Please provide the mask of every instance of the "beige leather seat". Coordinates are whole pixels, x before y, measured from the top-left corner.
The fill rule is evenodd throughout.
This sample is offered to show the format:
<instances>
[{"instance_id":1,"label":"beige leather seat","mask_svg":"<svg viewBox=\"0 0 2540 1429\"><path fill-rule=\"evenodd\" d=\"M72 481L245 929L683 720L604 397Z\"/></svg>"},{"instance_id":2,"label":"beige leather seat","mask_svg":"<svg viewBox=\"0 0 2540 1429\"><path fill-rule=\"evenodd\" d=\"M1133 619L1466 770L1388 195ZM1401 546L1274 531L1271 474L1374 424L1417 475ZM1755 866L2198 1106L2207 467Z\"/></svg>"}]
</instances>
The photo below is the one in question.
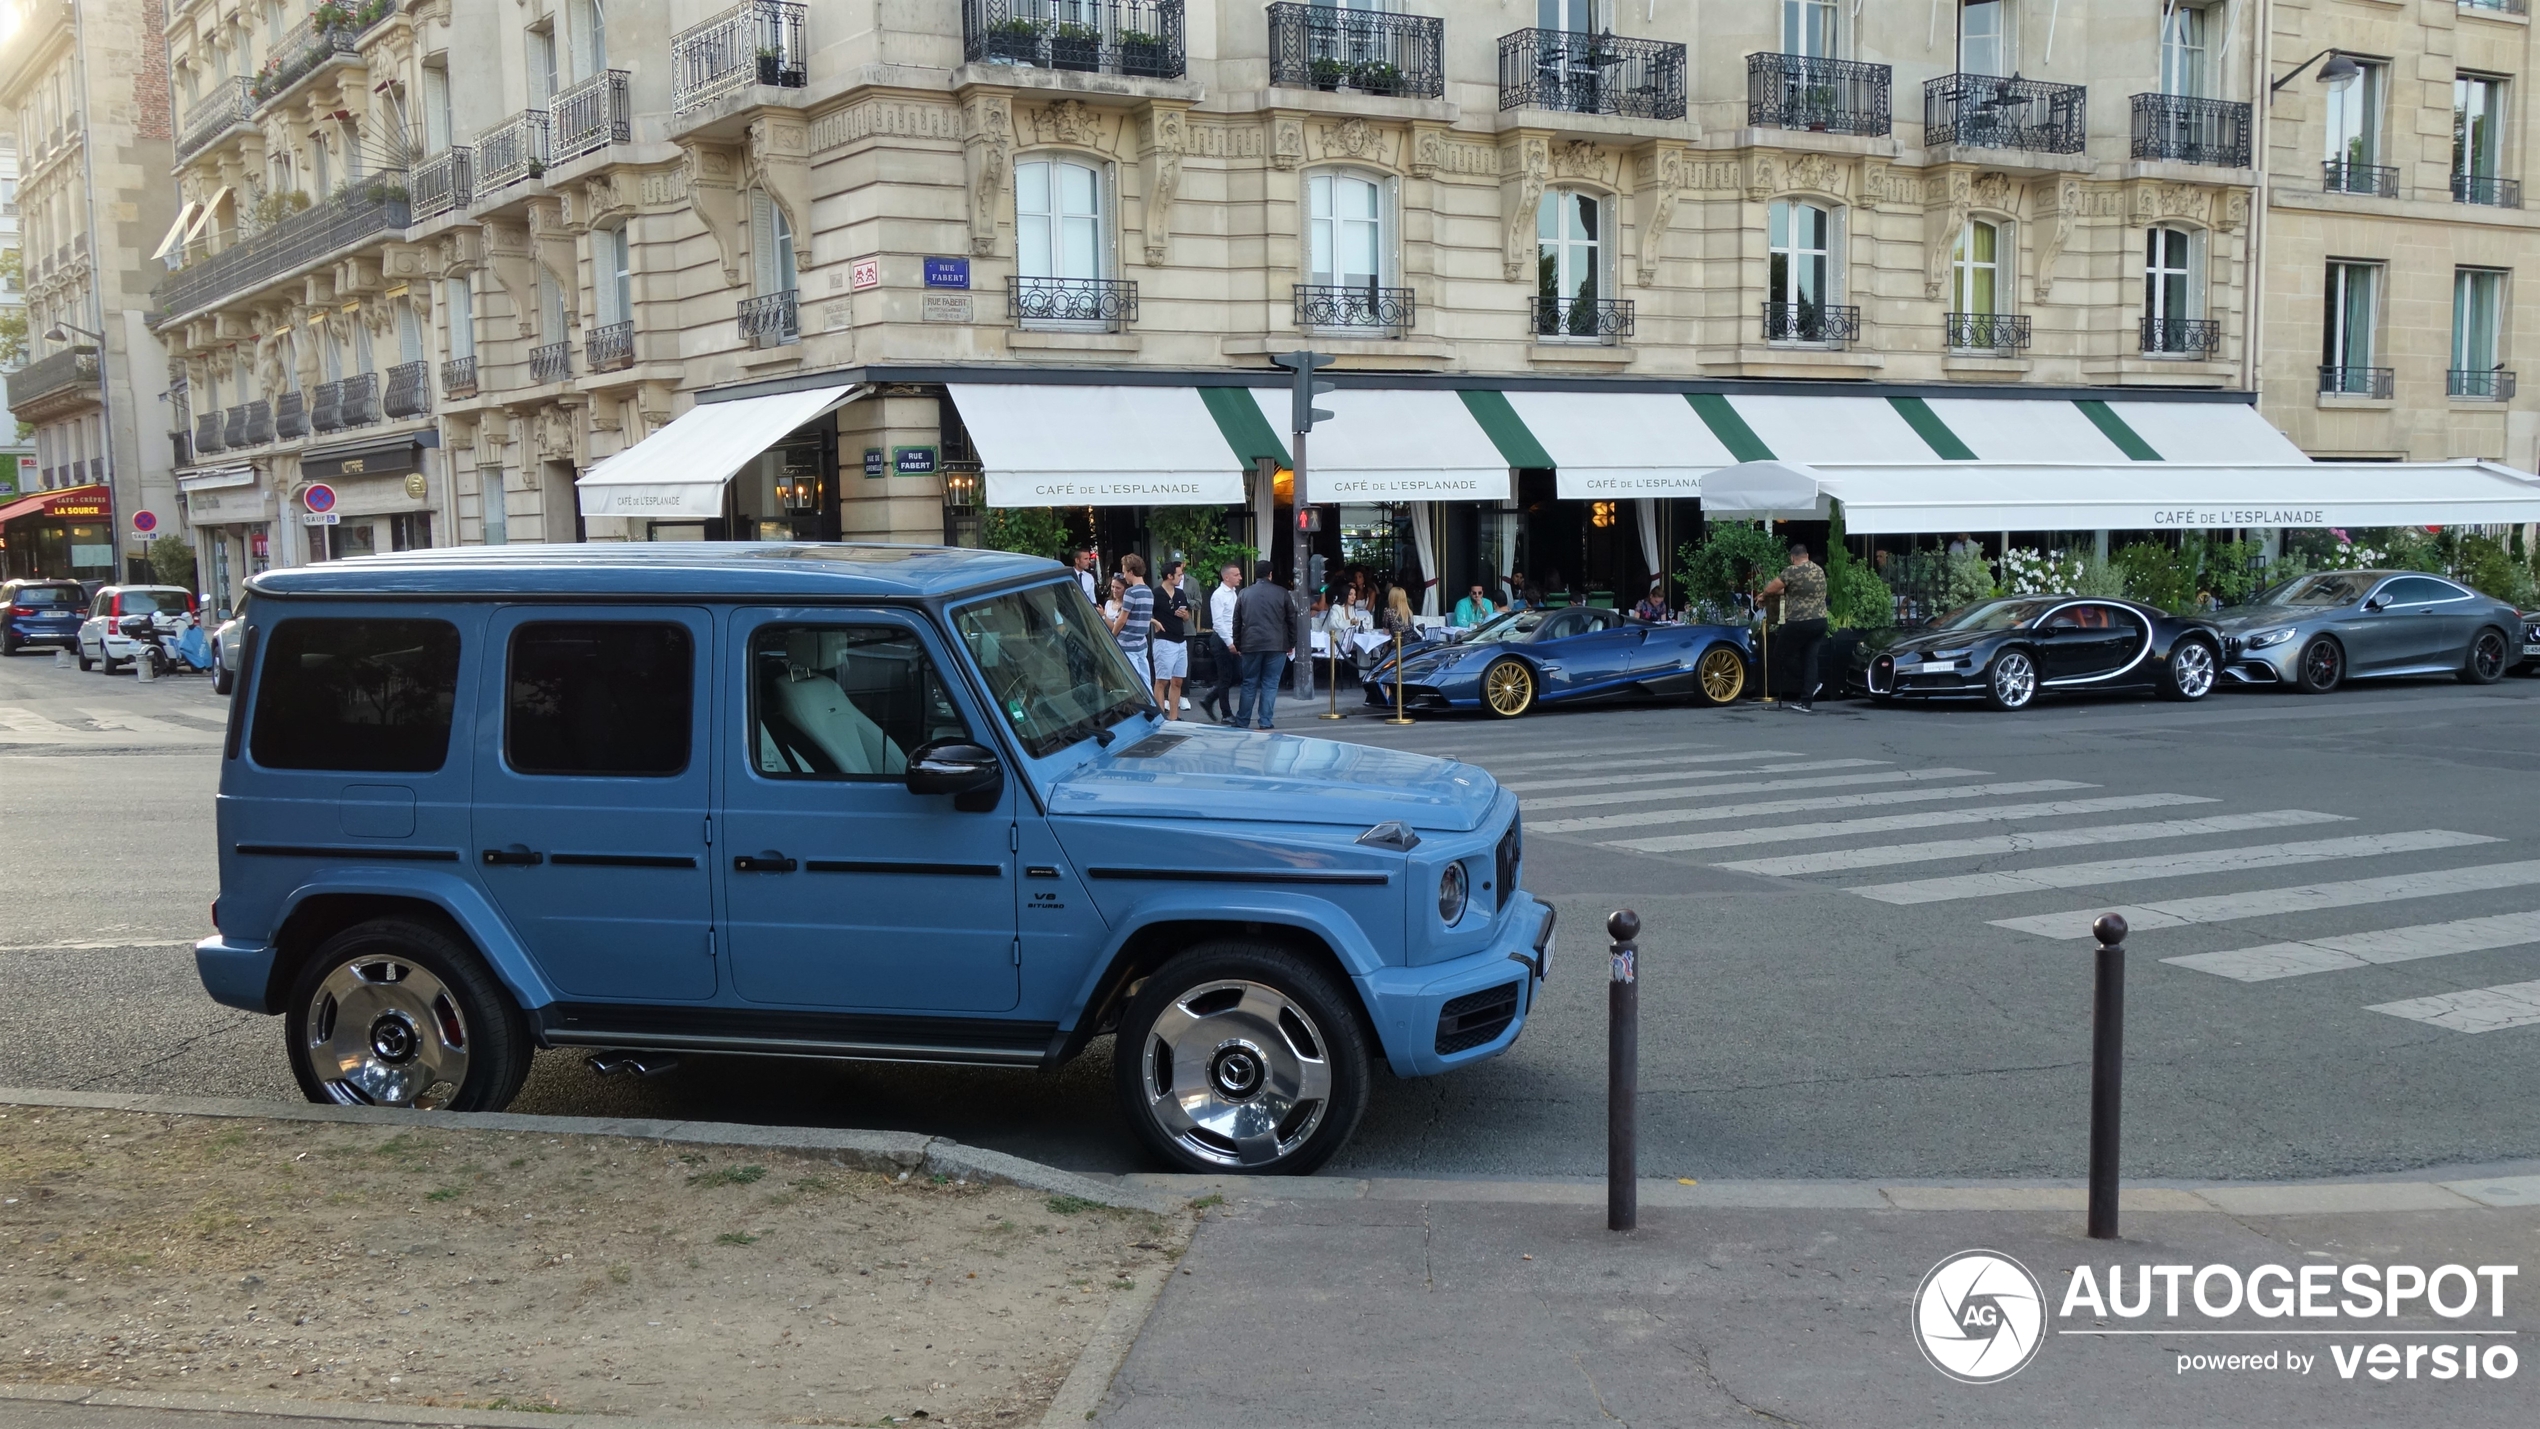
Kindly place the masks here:
<instances>
[{"instance_id":1,"label":"beige leather seat","mask_svg":"<svg viewBox=\"0 0 2540 1429\"><path fill-rule=\"evenodd\" d=\"M905 752L848 698L830 670L819 668L819 636L810 632L788 632L787 643L788 673L778 681L774 695L783 717L824 752L843 774L897 776L905 771ZM763 759L774 751L762 749Z\"/></svg>"}]
</instances>

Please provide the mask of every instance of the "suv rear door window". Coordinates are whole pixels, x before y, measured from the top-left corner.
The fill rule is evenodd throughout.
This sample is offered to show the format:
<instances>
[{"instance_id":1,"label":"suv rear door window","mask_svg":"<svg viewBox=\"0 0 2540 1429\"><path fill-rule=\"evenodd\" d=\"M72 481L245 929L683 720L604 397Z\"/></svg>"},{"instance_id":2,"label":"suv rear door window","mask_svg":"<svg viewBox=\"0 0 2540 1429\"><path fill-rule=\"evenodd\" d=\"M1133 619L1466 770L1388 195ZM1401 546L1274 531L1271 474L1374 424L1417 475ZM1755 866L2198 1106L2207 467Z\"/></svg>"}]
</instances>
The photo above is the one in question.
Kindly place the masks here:
<instances>
[{"instance_id":1,"label":"suv rear door window","mask_svg":"<svg viewBox=\"0 0 2540 1429\"><path fill-rule=\"evenodd\" d=\"M459 669L460 637L454 625L432 619L296 618L280 622L266 639L250 746L255 763L276 769L383 772L429 772L439 769L446 758Z\"/></svg>"},{"instance_id":2,"label":"suv rear door window","mask_svg":"<svg viewBox=\"0 0 2540 1429\"><path fill-rule=\"evenodd\" d=\"M511 637L505 704L505 755L512 770L527 775L669 777L685 770L690 754L695 652L686 628L675 624L553 621L522 624Z\"/></svg>"}]
</instances>

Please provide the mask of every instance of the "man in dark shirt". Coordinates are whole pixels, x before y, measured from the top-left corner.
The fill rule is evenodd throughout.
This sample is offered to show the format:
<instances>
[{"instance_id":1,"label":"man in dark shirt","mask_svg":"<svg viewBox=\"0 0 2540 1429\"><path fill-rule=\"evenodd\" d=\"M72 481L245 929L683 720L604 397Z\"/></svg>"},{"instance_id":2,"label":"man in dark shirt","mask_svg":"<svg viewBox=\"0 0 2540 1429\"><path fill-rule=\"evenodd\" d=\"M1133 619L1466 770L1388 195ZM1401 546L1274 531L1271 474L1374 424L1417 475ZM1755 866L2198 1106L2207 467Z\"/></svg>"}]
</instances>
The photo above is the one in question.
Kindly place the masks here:
<instances>
[{"instance_id":1,"label":"man in dark shirt","mask_svg":"<svg viewBox=\"0 0 2540 1429\"><path fill-rule=\"evenodd\" d=\"M1154 594L1153 615L1157 627L1150 642L1149 655L1155 695L1168 720L1178 720L1182 702L1182 689L1188 673L1188 621L1193 607L1184 586L1184 562L1175 559L1167 564Z\"/></svg>"},{"instance_id":2,"label":"man in dark shirt","mask_svg":"<svg viewBox=\"0 0 2540 1429\"><path fill-rule=\"evenodd\" d=\"M1234 644L1240 656L1244 682L1234 725L1272 730L1278 685L1285 672L1287 659L1296 642L1296 618L1289 591L1275 582L1273 565L1265 561L1256 566L1256 579L1237 596Z\"/></svg>"},{"instance_id":3,"label":"man in dark shirt","mask_svg":"<svg viewBox=\"0 0 2540 1429\"><path fill-rule=\"evenodd\" d=\"M1765 599L1783 597L1781 635L1791 653L1790 658L1800 680L1798 700L1784 707L1804 713L1813 713L1813 699L1819 685L1818 656L1828 630L1827 581L1825 569L1812 563L1810 549L1803 543L1793 543L1788 551L1791 564L1761 592Z\"/></svg>"}]
</instances>

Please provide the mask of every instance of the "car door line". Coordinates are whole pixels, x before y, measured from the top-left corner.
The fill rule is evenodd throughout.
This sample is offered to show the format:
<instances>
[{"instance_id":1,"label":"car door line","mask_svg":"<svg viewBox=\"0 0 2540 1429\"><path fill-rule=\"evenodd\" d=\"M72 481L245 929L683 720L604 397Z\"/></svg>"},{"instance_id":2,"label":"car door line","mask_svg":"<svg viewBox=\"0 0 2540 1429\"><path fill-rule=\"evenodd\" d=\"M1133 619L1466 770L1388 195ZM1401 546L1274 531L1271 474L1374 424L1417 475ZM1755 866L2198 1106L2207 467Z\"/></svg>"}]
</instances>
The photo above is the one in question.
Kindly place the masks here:
<instances>
[{"instance_id":1,"label":"car door line","mask_svg":"<svg viewBox=\"0 0 2540 1429\"><path fill-rule=\"evenodd\" d=\"M2147 658L2156 640L2156 635L2149 620L2138 613L2110 606L2112 617L2123 614L2142 622L2142 643L2130 658L2116 668L2094 675L2065 676L2042 681L2042 685L2065 686L2104 682L2116 679L2133 670ZM2046 621L2065 610L2080 608L2092 603L2077 602L2070 606L2058 607L2047 613Z\"/></svg>"}]
</instances>

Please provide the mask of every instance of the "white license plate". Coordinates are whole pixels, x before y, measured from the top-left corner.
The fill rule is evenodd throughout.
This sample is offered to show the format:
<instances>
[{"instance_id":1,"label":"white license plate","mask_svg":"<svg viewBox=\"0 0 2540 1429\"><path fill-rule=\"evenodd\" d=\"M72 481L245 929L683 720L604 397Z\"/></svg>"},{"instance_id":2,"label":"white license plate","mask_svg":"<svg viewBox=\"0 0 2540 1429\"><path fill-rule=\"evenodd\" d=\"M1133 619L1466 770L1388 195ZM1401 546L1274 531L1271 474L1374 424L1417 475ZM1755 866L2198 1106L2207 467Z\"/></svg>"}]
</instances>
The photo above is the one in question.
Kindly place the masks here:
<instances>
[{"instance_id":1,"label":"white license plate","mask_svg":"<svg viewBox=\"0 0 2540 1429\"><path fill-rule=\"evenodd\" d=\"M2527 657L2540 657L2540 643L2526 643L2523 647L2523 654Z\"/></svg>"},{"instance_id":2,"label":"white license plate","mask_svg":"<svg viewBox=\"0 0 2540 1429\"><path fill-rule=\"evenodd\" d=\"M1900 663L1895 667L1897 674L1947 673L1957 670L1957 663L1952 661L1906 664Z\"/></svg>"}]
</instances>

